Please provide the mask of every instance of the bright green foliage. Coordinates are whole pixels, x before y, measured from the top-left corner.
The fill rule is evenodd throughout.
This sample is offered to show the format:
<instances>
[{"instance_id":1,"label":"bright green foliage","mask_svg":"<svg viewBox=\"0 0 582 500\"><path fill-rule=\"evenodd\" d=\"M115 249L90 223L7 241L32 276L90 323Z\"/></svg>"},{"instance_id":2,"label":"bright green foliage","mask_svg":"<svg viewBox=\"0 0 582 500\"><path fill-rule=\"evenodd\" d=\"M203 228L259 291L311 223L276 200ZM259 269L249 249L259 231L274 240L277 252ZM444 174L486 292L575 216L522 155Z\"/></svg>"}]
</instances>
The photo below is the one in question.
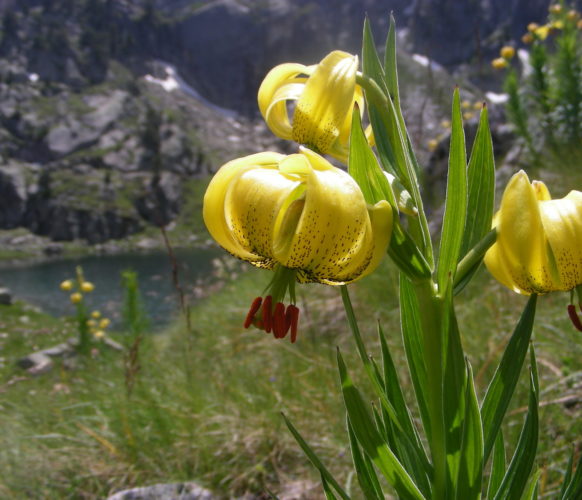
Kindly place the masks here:
<instances>
[{"instance_id":1,"label":"bright green foliage","mask_svg":"<svg viewBox=\"0 0 582 500\"><path fill-rule=\"evenodd\" d=\"M508 117L518 135L523 138L532 157L539 161L550 162L563 166L577 166L582 158L582 88L580 84L582 76L582 31L579 26L580 14L566 5L560 9L551 11L546 25L528 34L532 44L528 47L530 71L521 71L519 77L514 69L510 69L506 77L505 89L509 96L506 108Z\"/></svg>"}]
</instances>

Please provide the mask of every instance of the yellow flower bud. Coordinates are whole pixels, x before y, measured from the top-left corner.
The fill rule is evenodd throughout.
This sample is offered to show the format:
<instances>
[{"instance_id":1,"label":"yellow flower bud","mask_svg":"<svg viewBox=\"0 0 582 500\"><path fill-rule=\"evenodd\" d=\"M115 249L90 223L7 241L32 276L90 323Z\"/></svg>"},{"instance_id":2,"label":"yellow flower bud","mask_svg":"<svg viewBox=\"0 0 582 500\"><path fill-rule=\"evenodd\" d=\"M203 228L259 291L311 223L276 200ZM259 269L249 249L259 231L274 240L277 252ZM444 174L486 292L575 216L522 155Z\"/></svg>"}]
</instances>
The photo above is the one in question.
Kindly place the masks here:
<instances>
[{"instance_id":1,"label":"yellow flower bud","mask_svg":"<svg viewBox=\"0 0 582 500\"><path fill-rule=\"evenodd\" d=\"M83 298L83 296L81 293L77 292L74 293L70 295L70 299L73 304L76 304L81 302Z\"/></svg>"},{"instance_id":2,"label":"yellow flower bud","mask_svg":"<svg viewBox=\"0 0 582 500\"><path fill-rule=\"evenodd\" d=\"M473 112L467 111L463 113L463 118L466 120L471 120L476 115Z\"/></svg>"},{"instance_id":3,"label":"yellow flower bud","mask_svg":"<svg viewBox=\"0 0 582 500\"><path fill-rule=\"evenodd\" d=\"M470 101L466 100L463 100L461 103L462 110L463 109L467 109L471 107L471 105Z\"/></svg>"},{"instance_id":4,"label":"yellow flower bud","mask_svg":"<svg viewBox=\"0 0 582 500\"><path fill-rule=\"evenodd\" d=\"M60 285L60 289L63 291L70 291L73 289L74 285L73 281L71 280L64 280Z\"/></svg>"},{"instance_id":5,"label":"yellow flower bud","mask_svg":"<svg viewBox=\"0 0 582 500\"><path fill-rule=\"evenodd\" d=\"M96 321L92 319L88 320L87 320L86 324L90 327L93 328L97 325Z\"/></svg>"},{"instance_id":6,"label":"yellow flower bud","mask_svg":"<svg viewBox=\"0 0 582 500\"><path fill-rule=\"evenodd\" d=\"M450 129L451 127L451 123L450 121L445 119L446 120L442 120L440 124L443 128Z\"/></svg>"},{"instance_id":7,"label":"yellow flower bud","mask_svg":"<svg viewBox=\"0 0 582 500\"><path fill-rule=\"evenodd\" d=\"M101 315L100 311L96 310L91 313L91 317L95 319L99 319L101 316Z\"/></svg>"},{"instance_id":8,"label":"yellow flower bud","mask_svg":"<svg viewBox=\"0 0 582 500\"><path fill-rule=\"evenodd\" d=\"M550 5L549 10L549 11L554 14L558 14L562 12L562 5L558 4L557 4Z\"/></svg>"},{"instance_id":9,"label":"yellow flower bud","mask_svg":"<svg viewBox=\"0 0 582 500\"><path fill-rule=\"evenodd\" d=\"M101 330L98 330L93 333L93 334L95 338L100 339L101 339L105 337L105 333Z\"/></svg>"},{"instance_id":10,"label":"yellow flower bud","mask_svg":"<svg viewBox=\"0 0 582 500\"><path fill-rule=\"evenodd\" d=\"M564 22L560 20L553 22L550 27L552 29L556 30L560 30L564 28Z\"/></svg>"},{"instance_id":11,"label":"yellow flower bud","mask_svg":"<svg viewBox=\"0 0 582 500\"><path fill-rule=\"evenodd\" d=\"M99 323L99 328L102 329L106 329L110 324L110 320L107 318L103 318Z\"/></svg>"},{"instance_id":12,"label":"yellow flower bud","mask_svg":"<svg viewBox=\"0 0 582 500\"><path fill-rule=\"evenodd\" d=\"M574 21L578 19L580 15L576 10L573 9L569 11L567 15L567 19L571 21Z\"/></svg>"},{"instance_id":13,"label":"yellow flower bud","mask_svg":"<svg viewBox=\"0 0 582 500\"><path fill-rule=\"evenodd\" d=\"M514 47L510 46L505 46L500 49L500 53L501 57L507 60L511 60L515 55L515 51Z\"/></svg>"},{"instance_id":14,"label":"yellow flower bud","mask_svg":"<svg viewBox=\"0 0 582 500\"><path fill-rule=\"evenodd\" d=\"M534 39L533 35L531 33L527 33L523 35L521 39L524 44L529 44L533 43Z\"/></svg>"},{"instance_id":15,"label":"yellow flower bud","mask_svg":"<svg viewBox=\"0 0 582 500\"><path fill-rule=\"evenodd\" d=\"M85 281L81 284L81 290L86 293L89 293L93 291L95 287L94 286L91 282Z\"/></svg>"},{"instance_id":16,"label":"yellow flower bud","mask_svg":"<svg viewBox=\"0 0 582 500\"><path fill-rule=\"evenodd\" d=\"M438 146L438 140L436 139L432 139L427 142L427 146L429 151L432 152L436 150Z\"/></svg>"}]
</instances>

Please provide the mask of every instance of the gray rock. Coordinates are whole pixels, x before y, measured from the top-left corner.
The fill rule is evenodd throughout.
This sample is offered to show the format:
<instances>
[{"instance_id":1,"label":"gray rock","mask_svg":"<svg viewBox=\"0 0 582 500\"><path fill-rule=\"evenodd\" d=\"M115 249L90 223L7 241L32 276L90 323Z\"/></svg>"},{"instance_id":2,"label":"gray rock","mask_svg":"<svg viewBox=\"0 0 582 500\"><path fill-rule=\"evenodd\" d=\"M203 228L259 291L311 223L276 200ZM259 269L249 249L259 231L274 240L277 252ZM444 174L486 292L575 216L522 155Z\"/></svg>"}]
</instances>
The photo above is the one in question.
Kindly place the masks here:
<instances>
[{"instance_id":1,"label":"gray rock","mask_svg":"<svg viewBox=\"0 0 582 500\"><path fill-rule=\"evenodd\" d=\"M24 369L33 374L40 374L45 373L52 369L54 363L50 357L46 355L41 351L32 353L18 360L17 364L20 368Z\"/></svg>"},{"instance_id":2,"label":"gray rock","mask_svg":"<svg viewBox=\"0 0 582 500\"><path fill-rule=\"evenodd\" d=\"M7 288L0 288L0 304L5 305L11 305L12 303L12 295L11 291Z\"/></svg>"},{"instance_id":3,"label":"gray rock","mask_svg":"<svg viewBox=\"0 0 582 500\"><path fill-rule=\"evenodd\" d=\"M109 496L107 500L216 500L217 497L213 495L210 491L200 486L193 482L186 482L184 483L158 484L151 486L134 488L121 491Z\"/></svg>"}]
</instances>

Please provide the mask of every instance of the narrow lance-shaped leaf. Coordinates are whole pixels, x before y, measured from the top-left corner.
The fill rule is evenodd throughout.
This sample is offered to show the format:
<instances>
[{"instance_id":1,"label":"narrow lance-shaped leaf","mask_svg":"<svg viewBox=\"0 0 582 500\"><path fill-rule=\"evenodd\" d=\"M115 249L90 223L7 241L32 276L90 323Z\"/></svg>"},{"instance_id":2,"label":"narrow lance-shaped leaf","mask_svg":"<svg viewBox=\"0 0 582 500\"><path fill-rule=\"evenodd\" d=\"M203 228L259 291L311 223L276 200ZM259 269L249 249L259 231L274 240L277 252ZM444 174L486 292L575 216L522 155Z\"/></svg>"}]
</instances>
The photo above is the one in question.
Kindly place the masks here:
<instances>
[{"instance_id":1,"label":"narrow lance-shaped leaf","mask_svg":"<svg viewBox=\"0 0 582 500\"><path fill-rule=\"evenodd\" d=\"M425 496L430 496L430 483L429 478L432 474L432 468L413 422L404 398L396 369L392 359L384 333L379 324L378 331L381 344L384 373L385 389L388 398L392 403L398 415L403 428L403 432L392 432L399 459L403 463L413 476L413 478Z\"/></svg>"},{"instance_id":2,"label":"narrow lance-shaped leaf","mask_svg":"<svg viewBox=\"0 0 582 500\"><path fill-rule=\"evenodd\" d=\"M452 120L452 128L450 146L446 201L441 236L437 277L437 282L442 294L451 276L453 280L459 258L465 223L467 208L467 169L465 143L461 112L459 89L455 89L453 97Z\"/></svg>"},{"instance_id":3,"label":"narrow lance-shaped leaf","mask_svg":"<svg viewBox=\"0 0 582 500\"><path fill-rule=\"evenodd\" d=\"M462 440L457 480L457 500L481 499L481 491L483 471L483 435L478 402L473 381L473 376L470 364L466 359L467 373L467 381L465 395L465 418L463 424Z\"/></svg>"},{"instance_id":4,"label":"narrow lance-shaped leaf","mask_svg":"<svg viewBox=\"0 0 582 500\"><path fill-rule=\"evenodd\" d=\"M383 500L384 496L374 468L365 454L362 454L351 424L348 417L347 422L347 426L354 465L356 472L358 481L366 499L369 500Z\"/></svg>"},{"instance_id":5,"label":"narrow lance-shaped leaf","mask_svg":"<svg viewBox=\"0 0 582 500\"><path fill-rule=\"evenodd\" d=\"M572 476L572 468L573 454L570 459L569 470L570 474L564 479L564 484L568 487L562 488L563 492L560 497L561 500L576 500L582 497L582 454L580 457L577 464L576 469Z\"/></svg>"},{"instance_id":6,"label":"narrow lance-shaped leaf","mask_svg":"<svg viewBox=\"0 0 582 500\"><path fill-rule=\"evenodd\" d=\"M343 500L350 500L350 498L324 465L316 454L307 443L286 416L282 413L283 418L288 428L312 464L317 468L321 475L336 491Z\"/></svg>"},{"instance_id":7,"label":"narrow lance-shaped leaf","mask_svg":"<svg viewBox=\"0 0 582 500\"><path fill-rule=\"evenodd\" d=\"M492 462L486 498L493 498L497 492L505 475L506 463L505 445L501 428L498 432L493 449Z\"/></svg>"},{"instance_id":8,"label":"narrow lance-shaped leaf","mask_svg":"<svg viewBox=\"0 0 582 500\"><path fill-rule=\"evenodd\" d=\"M488 388L481 407L484 437L484 464L486 464L504 416L515 389L526 354L531 336L535 314L537 296L535 294L530 297L503 355L499 365Z\"/></svg>"},{"instance_id":9,"label":"narrow lance-shaped leaf","mask_svg":"<svg viewBox=\"0 0 582 500\"><path fill-rule=\"evenodd\" d=\"M424 358L422 338L422 330L420 319L422 313L419 306L418 301L411 283L407 278L401 275L400 280L400 298L402 335L410 374L422 422L429 442L431 438L430 431L431 427L428 411L428 407L426 389L428 385L428 380Z\"/></svg>"},{"instance_id":10,"label":"narrow lance-shaped leaf","mask_svg":"<svg viewBox=\"0 0 582 500\"><path fill-rule=\"evenodd\" d=\"M359 444L402 499L411 499L420 500L425 498L412 480L410 476L383 440L368 411L360 393L354 386L348 374L339 350L337 358L344 401L353 430Z\"/></svg>"},{"instance_id":11,"label":"narrow lance-shaped leaf","mask_svg":"<svg viewBox=\"0 0 582 500\"><path fill-rule=\"evenodd\" d=\"M531 350L530 385L530 393L528 407L528 411L525 422L519 437L517 446L505 476L495 497L494 500L517 499L521 498L527 484L535 459L537 448L539 430L538 403L539 385L538 381L537 368L534 351L532 345Z\"/></svg>"},{"instance_id":12,"label":"narrow lance-shaped leaf","mask_svg":"<svg viewBox=\"0 0 582 500\"><path fill-rule=\"evenodd\" d=\"M483 239L491 229L494 206L495 182L495 169L492 140L488 120L487 108L484 104L481 113L479 125L474 142L467 171L468 179L468 193L466 222L461 247L460 256L464 256ZM455 285L455 294L460 292L468 283L480 265L481 259L462 277L462 282ZM456 276L456 283L460 276Z\"/></svg>"},{"instance_id":13,"label":"narrow lance-shaped leaf","mask_svg":"<svg viewBox=\"0 0 582 500\"><path fill-rule=\"evenodd\" d=\"M351 176L355 179L363 193L367 203L374 204L381 200L387 200L396 214L399 208L388 178L386 174L378 164L377 160L366 139L362 127L359 113L354 112L350 137L350 147L348 169ZM413 278L421 278L430 276L431 272L428 264L414 242L406 233L400 224L397 217L395 217L392 237L388 252L400 269Z\"/></svg>"}]
</instances>

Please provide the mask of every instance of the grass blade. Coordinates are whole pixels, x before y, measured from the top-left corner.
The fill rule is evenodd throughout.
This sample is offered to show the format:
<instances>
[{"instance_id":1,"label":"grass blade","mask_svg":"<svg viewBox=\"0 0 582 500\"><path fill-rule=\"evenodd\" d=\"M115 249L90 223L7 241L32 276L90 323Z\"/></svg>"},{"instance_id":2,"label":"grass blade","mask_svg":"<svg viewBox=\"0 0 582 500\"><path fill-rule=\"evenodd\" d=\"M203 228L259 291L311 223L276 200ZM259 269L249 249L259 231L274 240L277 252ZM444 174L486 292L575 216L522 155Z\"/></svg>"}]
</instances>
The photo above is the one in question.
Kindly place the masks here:
<instances>
[{"instance_id":1,"label":"grass blade","mask_svg":"<svg viewBox=\"0 0 582 500\"><path fill-rule=\"evenodd\" d=\"M516 386L525 357L531 336L535 314L537 297L535 294L530 297L503 355L499 365L488 388L481 407L481 416L483 424L484 442L484 465L486 464L508 406Z\"/></svg>"},{"instance_id":2,"label":"grass blade","mask_svg":"<svg viewBox=\"0 0 582 500\"><path fill-rule=\"evenodd\" d=\"M347 426L354 465L357 474L357 478L365 498L371 500L383 500L384 496L374 468L365 454L362 454L351 424L348 417L347 422Z\"/></svg>"}]
</instances>

